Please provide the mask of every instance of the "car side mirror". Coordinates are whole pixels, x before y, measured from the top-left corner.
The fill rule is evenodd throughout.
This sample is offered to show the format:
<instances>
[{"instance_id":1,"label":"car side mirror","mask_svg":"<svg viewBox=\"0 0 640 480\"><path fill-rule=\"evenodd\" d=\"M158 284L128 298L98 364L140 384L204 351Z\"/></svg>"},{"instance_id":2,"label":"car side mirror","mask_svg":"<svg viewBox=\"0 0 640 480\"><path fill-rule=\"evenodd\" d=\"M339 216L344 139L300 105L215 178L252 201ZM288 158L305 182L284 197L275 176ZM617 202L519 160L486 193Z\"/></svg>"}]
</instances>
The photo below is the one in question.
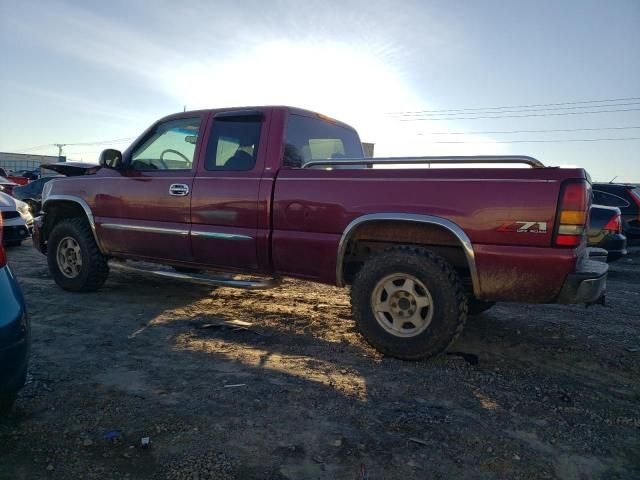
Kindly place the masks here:
<instances>
[{"instance_id":1,"label":"car side mirror","mask_svg":"<svg viewBox=\"0 0 640 480\"><path fill-rule=\"evenodd\" d=\"M122 168L123 163L122 158L122 154L119 150L113 149L107 149L102 151L99 157L99 162L100 166L117 170Z\"/></svg>"}]
</instances>

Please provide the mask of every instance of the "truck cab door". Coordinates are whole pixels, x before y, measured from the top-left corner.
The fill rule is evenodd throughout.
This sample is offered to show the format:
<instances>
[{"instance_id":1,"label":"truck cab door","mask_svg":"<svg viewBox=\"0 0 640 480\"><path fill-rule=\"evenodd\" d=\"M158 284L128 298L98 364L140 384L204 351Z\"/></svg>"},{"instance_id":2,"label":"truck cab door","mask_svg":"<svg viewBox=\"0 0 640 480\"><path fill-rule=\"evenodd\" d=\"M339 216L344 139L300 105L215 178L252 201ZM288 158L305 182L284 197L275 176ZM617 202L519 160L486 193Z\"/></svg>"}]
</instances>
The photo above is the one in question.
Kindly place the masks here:
<instances>
[{"instance_id":1,"label":"truck cab door","mask_svg":"<svg viewBox=\"0 0 640 480\"><path fill-rule=\"evenodd\" d=\"M109 251L129 256L160 260L190 261L192 257L189 235L191 199L194 177L201 138L200 132L206 118L202 115L175 118L160 122L150 129L129 152L126 160L128 168L118 171L118 176L110 180L118 185L110 185L108 189L118 193L109 197L109 211L103 209L98 225L100 237Z\"/></svg>"},{"instance_id":2,"label":"truck cab door","mask_svg":"<svg viewBox=\"0 0 640 480\"><path fill-rule=\"evenodd\" d=\"M206 150L197 170L193 185L191 216L191 242L195 262L226 270L257 271L267 261L261 257L268 253L269 220L267 206L271 194L272 178L263 178L266 155L268 112L239 110L215 113L209 124Z\"/></svg>"}]
</instances>

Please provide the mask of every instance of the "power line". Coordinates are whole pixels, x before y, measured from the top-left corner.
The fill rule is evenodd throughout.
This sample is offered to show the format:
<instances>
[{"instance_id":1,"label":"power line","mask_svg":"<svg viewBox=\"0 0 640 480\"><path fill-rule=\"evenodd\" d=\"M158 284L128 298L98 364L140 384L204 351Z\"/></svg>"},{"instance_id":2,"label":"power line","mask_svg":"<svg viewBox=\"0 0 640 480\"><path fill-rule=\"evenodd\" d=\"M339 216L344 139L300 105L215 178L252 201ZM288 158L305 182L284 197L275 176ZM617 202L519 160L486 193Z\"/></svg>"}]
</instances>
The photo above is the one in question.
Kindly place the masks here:
<instances>
[{"instance_id":1,"label":"power line","mask_svg":"<svg viewBox=\"0 0 640 480\"><path fill-rule=\"evenodd\" d=\"M467 108L455 109L430 110L410 111L389 112L390 115L412 113L416 114L421 113L437 113L471 111L496 110L502 109L515 108L545 107L552 106L587 104L626 101L631 101L640 100L640 97L628 97L624 98L607 99L597 100L591 100L567 102L535 104L488 107Z\"/></svg>"},{"instance_id":2,"label":"power line","mask_svg":"<svg viewBox=\"0 0 640 480\"><path fill-rule=\"evenodd\" d=\"M636 129L640 129L640 126L626 126L622 127L611 127L589 128L561 129L549 129L531 130L485 131L455 132L427 132L419 133L416 135L462 135L485 134L508 134L531 133L544 133L567 132L590 131L617 130Z\"/></svg>"},{"instance_id":3,"label":"power line","mask_svg":"<svg viewBox=\"0 0 640 480\"><path fill-rule=\"evenodd\" d=\"M45 148L53 147L56 145L52 144L45 144L47 145L42 145L31 147L25 149L17 150L16 153L23 153L35 150L39 150Z\"/></svg>"},{"instance_id":4,"label":"power line","mask_svg":"<svg viewBox=\"0 0 640 480\"><path fill-rule=\"evenodd\" d=\"M31 151L54 147L65 146L88 146L103 145L128 142L133 140L137 137L124 137L126 138L121 138L109 140L96 141L88 142L83 142L60 144L48 144L31 147L23 149L17 150L16 153L23 153Z\"/></svg>"},{"instance_id":5,"label":"power line","mask_svg":"<svg viewBox=\"0 0 640 480\"><path fill-rule=\"evenodd\" d=\"M588 142L611 141L629 141L640 140L640 137L629 137L625 138L606 138L584 139L575 139L553 140L523 140L501 141L477 141L479 142L471 141L435 141L429 143L440 144L500 144L523 143L553 143L576 142Z\"/></svg>"},{"instance_id":6,"label":"power line","mask_svg":"<svg viewBox=\"0 0 640 480\"><path fill-rule=\"evenodd\" d=\"M560 107L537 109L528 109L506 110L497 111L493 112L489 111L483 111L473 112L472 115L487 114L520 113L525 112L539 112L563 110L573 110L591 108L606 108L622 106L640 105L640 102L629 102L625 103L618 103L602 105L586 105L567 107ZM442 116L444 113L423 113L419 114L413 113L407 113L405 114L398 114L397 117L412 117L416 118L428 116ZM465 112L455 113L446 113L446 115L461 115L470 114L470 112Z\"/></svg>"},{"instance_id":7,"label":"power line","mask_svg":"<svg viewBox=\"0 0 640 480\"><path fill-rule=\"evenodd\" d=\"M402 118L399 120L403 122L420 121L426 121L461 120L490 119L515 118L535 117L558 116L572 115L593 114L623 112L636 111L640 110L640 108L633 108L629 109L620 109L606 110L582 112L572 112L552 113L536 114L514 115L486 116L464 117L452 117L430 118Z\"/></svg>"}]
</instances>

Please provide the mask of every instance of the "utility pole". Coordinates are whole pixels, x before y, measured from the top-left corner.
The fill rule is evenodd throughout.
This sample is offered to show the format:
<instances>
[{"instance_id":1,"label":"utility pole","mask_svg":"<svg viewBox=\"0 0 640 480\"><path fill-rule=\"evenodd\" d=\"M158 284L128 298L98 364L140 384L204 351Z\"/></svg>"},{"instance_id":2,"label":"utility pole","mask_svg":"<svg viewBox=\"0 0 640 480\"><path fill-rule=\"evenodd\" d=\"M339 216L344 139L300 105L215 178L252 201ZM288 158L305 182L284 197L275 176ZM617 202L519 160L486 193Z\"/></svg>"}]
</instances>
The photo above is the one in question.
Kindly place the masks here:
<instances>
[{"instance_id":1,"label":"utility pole","mask_svg":"<svg viewBox=\"0 0 640 480\"><path fill-rule=\"evenodd\" d=\"M58 156L60 160L62 157L62 148L68 144L55 144L56 148L57 146L59 150Z\"/></svg>"}]
</instances>

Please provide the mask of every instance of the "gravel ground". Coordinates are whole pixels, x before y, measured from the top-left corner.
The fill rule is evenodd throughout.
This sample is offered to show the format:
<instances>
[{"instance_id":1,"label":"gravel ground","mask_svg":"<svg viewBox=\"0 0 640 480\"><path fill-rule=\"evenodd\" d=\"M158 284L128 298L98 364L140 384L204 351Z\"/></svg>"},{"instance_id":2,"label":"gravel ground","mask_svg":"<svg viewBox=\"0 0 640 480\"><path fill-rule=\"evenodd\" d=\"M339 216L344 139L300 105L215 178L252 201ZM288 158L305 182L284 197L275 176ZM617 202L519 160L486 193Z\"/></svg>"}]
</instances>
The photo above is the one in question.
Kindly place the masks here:
<instances>
[{"instance_id":1,"label":"gravel ground","mask_svg":"<svg viewBox=\"0 0 640 480\"><path fill-rule=\"evenodd\" d=\"M30 378L11 416L0 421L0 479L297 479L533 479L640 478L640 254L636 253L611 266L607 307L503 304L469 320L464 334L447 355L430 361L410 363L383 357L366 344L354 329L346 290L290 280L275 290L256 292L209 288L114 272L100 293L72 294L58 289L49 276L44 258L27 243L7 251L11 265L23 285L34 336Z\"/></svg>"}]
</instances>

